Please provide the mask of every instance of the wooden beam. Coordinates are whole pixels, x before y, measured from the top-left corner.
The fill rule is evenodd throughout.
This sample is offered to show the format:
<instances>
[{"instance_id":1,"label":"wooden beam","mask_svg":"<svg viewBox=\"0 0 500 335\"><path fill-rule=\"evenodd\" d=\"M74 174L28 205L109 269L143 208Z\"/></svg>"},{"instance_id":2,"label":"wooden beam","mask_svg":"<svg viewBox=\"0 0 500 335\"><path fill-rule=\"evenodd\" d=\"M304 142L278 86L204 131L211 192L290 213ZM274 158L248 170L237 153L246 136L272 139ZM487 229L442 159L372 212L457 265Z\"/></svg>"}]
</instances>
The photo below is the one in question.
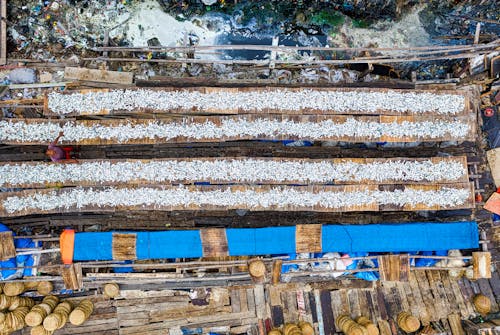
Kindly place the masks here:
<instances>
[{"instance_id":1,"label":"wooden beam","mask_svg":"<svg viewBox=\"0 0 500 335\"><path fill-rule=\"evenodd\" d=\"M473 274L473 279L487 278L492 278L491 267L491 252L472 252Z\"/></svg>"},{"instance_id":2,"label":"wooden beam","mask_svg":"<svg viewBox=\"0 0 500 335\"><path fill-rule=\"evenodd\" d=\"M74 263L76 264L64 265L61 266L61 274L64 284L65 288L69 290L79 290L83 288L83 279L81 263Z\"/></svg>"},{"instance_id":3,"label":"wooden beam","mask_svg":"<svg viewBox=\"0 0 500 335\"><path fill-rule=\"evenodd\" d=\"M0 3L0 14L1 18L0 25L0 65L5 65L7 62L7 49L6 51L7 45L7 0L1 0Z\"/></svg>"},{"instance_id":4,"label":"wooden beam","mask_svg":"<svg viewBox=\"0 0 500 335\"><path fill-rule=\"evenodd\" d=\"M111 83L127 85L132 85L133 81L133 72L124 72L104 70L97 70L85 68L71 67L65 67L64 78L68 80L92 81L96 82Z\"/></svg>"},{"instance_id":5,"label":"wooden beam","mask_svg":"<svg viewBox=\"0 0 500 335\"><path fill-rule=\"evenodd\" d=\"M16 257L16 250L14 244L13 238L12 231L3 231L5 232L0 232L0 260L6 260L11 258Z\"/></svg>"}]
</instances>

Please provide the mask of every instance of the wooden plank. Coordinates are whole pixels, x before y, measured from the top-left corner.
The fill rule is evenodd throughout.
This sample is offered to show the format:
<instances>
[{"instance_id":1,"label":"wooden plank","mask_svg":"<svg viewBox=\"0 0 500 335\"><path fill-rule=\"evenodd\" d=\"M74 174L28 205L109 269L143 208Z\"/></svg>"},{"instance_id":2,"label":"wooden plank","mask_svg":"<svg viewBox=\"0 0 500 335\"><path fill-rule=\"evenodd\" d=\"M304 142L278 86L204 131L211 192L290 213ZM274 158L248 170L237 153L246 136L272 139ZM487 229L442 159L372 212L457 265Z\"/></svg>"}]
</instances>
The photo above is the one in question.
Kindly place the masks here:
<instances>
[{"instance_id":1,"label":"wooden plank","mask_svg":"<svg viewBox=\"0 0 500 335\"><path fill-rule=\"evenodd\" d=\"M122 233L113 233L112 238L112 252L113 260L117 260L121 261L128 260L137 260L136 247L136 234L134 233L120 234Z\"/></svg>"},{"instance_id":2,"label":"wooden plank","mask_svg":"<svg viewBox=\"0 0 500 335\"><path fill-rule=\"evenodd\" d=\"M129 85L133 84L133 72L124 72L104 70L91 69L87 68L69 67L65 67L64 72L64 78L72 80L88 81Z\"/></svg>"},{"instance_id":3,"label":"wooden plank","mask_svg":"<svg viewBox=\"0 0 500 335\"><path fill-rule=\"evenodd\" d=\"M256 310L256 315L258 319L264 319L267 317L266 313L266 309L265 305L266 305L264 290L264 286L261 284L257 284L254 289L254 293Z\"/></svg>"},{"instance_id":4,"label":"wooden plank","mask_svg":"<svg viewBox=\"0 0 500 335\"><path fill-rule=\"evenodd\" d=\"M395 284L395 289L399 298L401 302L401 306L402 310L410 312L411 310L412 315L419 315L418 314L418 312L415 308L416 306L412 302L409 295L408 295L404 286L408 283L398 282L396 283ZM416 314L413 313L413 310L417 312Z\"/></svg>"},{"instance_id":5,"label":"wooden plank","mask_svg":"<svg viewBox=\"0 0 500 335\"><path fill-rule=\"evenodd\" d=\"M283 261L280 259L273 261L272 272L272 277L271 281L273 285L275 285L279 283L281 279L282 265Z\"/></svg>"},{"instance_id":6,"label":"wooden plank","mask_svg":"<svg viewBox=\"0 0 500 335\"><path fill-rule=\"evenodd\" d=\"M444 291L447 302L451 312L454 314L460 313L460 307L458 301L457 301L452 289L448 271L438 271L441 279L440 284Z\"/></svg>"},{"instance_id":7,"label":"wooden plank","mask_svg":"<svg viewBox=\"0 0 500 335\"><path fill-rule=\"evenodd\" d=\"M447 315L451 312L447 303L446 295L443 290L440 278L438 271L430 270L426 270L426 274L431 291L434 298L434 303L436 307L436 312L435 316L438 320L447 318Z\"/></svg>"},{"instance_id":8,"label":"wooden plank","mask_svg":"<svg viewBox=\"0 0 500 335\"><path fill-rule=\"evenodd\" d=\"M298 306L297 301L297 295L296 291L285 291L281 293L282 297L282 299L285 303L284 308L284 316L285 322L296 322L299 318Z\"/></svg>"},{"instance_id":9,"label":"wooden plank","mask_svg":"<svg viewBox=\"0 0 500 335\"><path fill-rule=\"evenodd\" d=\"M382 255L378 257L379 271L381 281L399 281L400 277L401 261L399 255Z\"/></svg>"},{"instance_id":10,"label":"wooden plank","mask_svg":"<svg viewBox=\"0 0 500 335\"><path fill-rule=\"evenodd\" d=\"M306 305L304 295L304 291L301 290L297 290L296 292L297 310L298 314L298 318L299 320L303 320L306 315Z\"/></svg>"},{"instance_id":11,"label":"wooden plank","mask_svg":"<svg viewBox=\"0 0 500 335\"><path fill-rule=\"evenodd\" d=\"M365 290L365 292L367 299L368 304L371 314L371 318L370 318L375 324L377 320L381 319L380 313L375 290Z\"/></svg>"},{"instance_id":12,"label":"wooden plank","mask_svg":"<svg viewBox=\"0 0 500 335\"><path fill-rule=\"evenodd\" d=\"M389 313L386 306L385 302L384 291L382 287L378 287L375 289L376 293L376 300L378 307L381 319L386 320L389 318Z\"/></svg>"},{"instance_id":13,"label":"wooden plank","mask_svg":"<svg viewBox=\"0 0 500 335\"><path fill-rule=\"evenodd\" d=\"M327 335L335 335L335 326L332 309L330 292L323 289L320 293L320 298L322 315L324 334Z\"/></svg>"},{"instance_id":14,"label":"wooden plank","mask_svg":"<svg viewBox=\"0 0 500 335\"><path fill-rule=\"evenodd\" d=\"M467 306L464 300L464 298L461 291L457 281L455 280L450 280L451 289L459 306L459 307L461 318L465 319L469 318L469 317L473 311L469 311Z\"/></svg>"},{"instance_id":15,"label":"wooden plank","mask_svg":"<svg viewBox=\"0 0 500 335\"><path fill-rule=\"evenodd\" d=\"M244 312L249 311L248 306L247 300L247 296L246 289L239 289L238 291L238 295L240 304L240 308L242 312Z\"/></svg>"},{"instance_id":16,"label":"wooden plank","mask_svg":"<svg viewBox=\"0 0 500 335\"><path fill-rule=\"evenodd\" d=\"M491 273L491 252L472 252L473 274L473 279L487 278L491 278L492 274Z\"/></svg>"},{"instance_id":17,"label":"wooden plank","mask_svg":"<svg viewBox=\"0 0 500 335\"><path fill-rule=\"evenodd\" d=\"M13 239L12 231L3 231L5 232L0 232L0 260L7 260L11 258L16 257L16 250Z\"/></svg>"},{"instance_id":18,"label":"wooden plank","mask_svg":"<svg viewBox=\"0 0 500 335\"><path fill-rule=\"evenodd\" d=\"M392 333L391 328L389 324L386 320L378 320L378 325L380 333L380 335L392 335Z\"/></svg>"},{"instance_id":19,"label":"wooden plank","mask_svg":"<svg viewBox=\"0 0 500 335\"><path fill-rule=\"evenodd\" d=\"M227 238L225 229L215 228L206 228L200 230L200 235L202 243L203 253L203 257L216 257L227 256L229 255Z\"/></svg>"},{"instance_id":20,"label":"wooden plank","mask_svg":"<svg viewBox=\"0 0 500 335\"><path fill-rule=\"evenodd\" d=\"M66 265L61 265L61 274L63 279L64 285L67 290L72 290L76 291L83 288L83 279L81 263L74 264Z\"/></svg>"},{"instance_id":21,"label":"wooden plank","mask_svg":"<svg viewBox=\"0 0 500 335\"><path fill-rule=\"evenodd\" d=\"M350 289L352 290L347 290L347 294L349 303L349 315L354 319L360 316L361 316L361 312L360 303L358 297L358 290L354 289Z\"/></svg>"},{"instance_id":22,"label":"wooden plank","mask_svg":"<svg viewBox=\"0 0 500 335\"><path fill-rule=\"evenodd\" d=\"M322 252L322 224L314 224L300 225L300 224L296 226L296 234L295 238L296 242L296 252L299 253Z\"/></svg>"},{"instance_id":23,"label":"wooden plank","mask_svg":"<svg viewBox=\"0 0 500 335\"><path fill-rule=\"evenodd\" d=\"M450 314L449 316L448 314L448 319L450 326L452 334L453 335L465 335L465 333L462 327L461 320L460 316L457 314Z\"/></svg>"},{"instance_id":24,"label":"wooden plank","mask_svg":"<svg viewBox=\"0 0 500 335\"><path fill-rule=\"evenodd\" d=\"M239 294L239 290L237 289L230 289L230 293L231 309L233 313L237 313L241 311L240 304ZM246 296L246 292L245 290L245 294Z\"/></svg>"},{"instance_id":25,"label":"wooden plank","mask_svg":"<svg viewBox=\"0 0 500 335\"><path fill-rule=\"evenodd\" d=\"M340 294L341 290L333 290L335 291L331 291L330 296L331 294L331 302L332 310L334 321L340 316L343 314L341 309L342 303ZM335 329L335 332L339 332L339 330Z\"/></svg>"},{"instance_id":26,"label":"wooden plank","mask_svg":"<svg viewBox=\"0 0 500 335\"><path fill-rule=\"evenodd\" d=\"M369 318L370 320L371 318L371 311L370 311L368 302L367 297L364 291L360 290L358 290L358 303L360 310L360 316L364 316Z\"/></svg>"},{"instance_id":27,"label":"wooden plank","mask_svg":"<svg viewBox=\"0 0 500 335\"><path fill-rule=\"evenodd\" d=\"M1 17L6 19L4 19L0 20L0 65L5 65L7 62L7 20L6 22L7 15L7 0L1 0L0 3L0 13Z\"/></svg>"},{"instance_id":28,"label":"wooden plank","mask_svg":"<svg viewBox=\"0 0 500 335\"><path fill-rule=\"evenodd\" d=\"M318 318L317 311L316 301L315 297L314 292L308 292L309 301L310 309L311 307L312 324L313 324L318 322Z\"/></svg>"},{"instance_id":29,"label":"wooden plank","mask_svg":"<svg viewBox=\"0 0 500 335\"><path fill-rule=\"evenodd\" d=\"M313 292L314 292L315 303L316 309L317 319L318 325L319 335L325 335L326 333L324 324L323 319L322 304L320 294L320 290L315 289Z\"/></svg>"},{"instance_id":30,"label":"wooden plank","mask_svg":"<svg viewBox=\"0 0 500 335\"><path fill-rule=\"evenodd\" d=\"M284 317L283 310L282 306L277 305L275 306L271 306L271 314L273 322L273 326L275 327L279 327L283 325L285 322Z\"/></svg>"},{"instance_id":31,"label":"wooden plank","mask_svg":"<svg viewBox=\"0 0 500 335\"><path fill-rule=\"evenodd\" d=\"M149 312L148 322L159 322L172 319L179 318L185 315L188 315L193 318L196 317L203 317L227 313L233 313L237 314L242 311L232 311L232 308L229 306L213 306L209 305L203 306L196 306L190 305L185 307L177 308L173 308L162 310L153 310Z\"/></svg>"},{"instance_id":32,"label":"wooden plank","mask_svg":"<svg viewBox=\"0 0 500 335\"><path fill-rule=\"evenodd\" d=\"M436 321L436 309L439 308L435 303L434 300L425 271L421 270L416 270L411 272L415 275L416 281L420 290L421 296L426 308L428 318L428 322L432 321Z\"/></svg>"},{"instance_id":33,"label":"wooden plank","mask_svg":"<svg viewBox=\"0 0 500 335\"><path fill-rule=\"evenodd\" d=\"M500 148L496 148L488 151L486 153L487 158L491 173L494 180L496 186L500 188Z\"/></svg>"},{"instance_id":34,"label":"wooden plank","mask_svg":"<svg viewBox=\"0 0 500 335\"><path fill-rule=\"evenodd\" d=\"M249 313L250 312L256 313L255 294L253 289L249 288L250 289L246 289L247 295L247 299Z\"/></svg>"}]
</instances>

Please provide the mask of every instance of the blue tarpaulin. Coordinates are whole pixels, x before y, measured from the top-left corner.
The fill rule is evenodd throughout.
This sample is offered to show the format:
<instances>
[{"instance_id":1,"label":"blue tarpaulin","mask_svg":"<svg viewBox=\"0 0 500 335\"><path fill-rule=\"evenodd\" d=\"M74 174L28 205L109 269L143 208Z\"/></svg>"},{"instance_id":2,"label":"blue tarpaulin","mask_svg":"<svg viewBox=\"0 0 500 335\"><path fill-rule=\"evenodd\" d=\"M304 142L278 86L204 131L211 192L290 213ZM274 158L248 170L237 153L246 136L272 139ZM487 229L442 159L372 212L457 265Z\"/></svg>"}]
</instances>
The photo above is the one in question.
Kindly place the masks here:
<instances>
[{"instance_id":1,"label":"blue tarpaulin","mask_svg":"<svg viewBox=\"0 0 500 335\"><path fill-rule=\"evenodd\" d=\"M461 222L439 223L434 222L416 223L402 223L354 225L322 225L322 252L340 252L344 253L363 252L398 252L429 251L455 249L474 249L479 247L479 236L476 222ZM244 228L225 228L227 240L229 256L283 254L296 253L295 227ZM129 232L136 235L136 254L138 259L198 258L203 256L202 243L199 230L172 230L157 232ZM107 260L112 260L112 232L98 233L75 233L74 261Z\"/></svg>"}]
</instances>

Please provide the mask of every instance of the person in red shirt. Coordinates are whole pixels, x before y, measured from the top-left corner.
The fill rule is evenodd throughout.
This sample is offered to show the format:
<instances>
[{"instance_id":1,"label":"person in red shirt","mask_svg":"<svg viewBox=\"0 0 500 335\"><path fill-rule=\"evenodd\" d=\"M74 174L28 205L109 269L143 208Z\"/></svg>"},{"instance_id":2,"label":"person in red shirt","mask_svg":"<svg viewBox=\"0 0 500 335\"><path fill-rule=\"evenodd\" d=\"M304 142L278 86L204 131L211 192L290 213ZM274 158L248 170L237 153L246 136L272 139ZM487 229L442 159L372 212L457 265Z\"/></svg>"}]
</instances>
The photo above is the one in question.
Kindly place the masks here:
<instances>
[{"instance_id":1,"label":"person in red shirt","mask_svg":"<svg viewBox=\"0 0 500 335\"><path fill-rule=\"evenodd\" d=\"M49 156L52 162L59 162L65 159L66 155L64 150L60 147L57 145L59 140L63 135L64 137L64 133L61 131L58 136L54 141L50 143L46 152L46 155Z\"/></svg>"}]
</instances>

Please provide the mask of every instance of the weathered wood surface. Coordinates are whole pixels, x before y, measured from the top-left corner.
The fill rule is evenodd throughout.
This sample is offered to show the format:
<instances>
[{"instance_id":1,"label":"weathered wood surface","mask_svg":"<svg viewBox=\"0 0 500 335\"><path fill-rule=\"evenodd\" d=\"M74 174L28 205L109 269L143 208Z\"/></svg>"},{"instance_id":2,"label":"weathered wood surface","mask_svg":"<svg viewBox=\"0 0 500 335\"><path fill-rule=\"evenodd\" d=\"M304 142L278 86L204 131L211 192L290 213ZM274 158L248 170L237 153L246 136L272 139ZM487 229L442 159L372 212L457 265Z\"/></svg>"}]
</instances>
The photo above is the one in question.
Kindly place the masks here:
<instances>
[{"instance_id":1,"label":"weathered wood surface","mask_svg":"<svg viewBox=\"0 0 500 335\"><path fill-rule=\"evenodd\" d=\"M0 16L6 19L2 19L0 22L0 65L5 65L7 62L7 19L6 21L7 15L7 0L1 0L0 3Z\"/></svg>"},{"instance_id":2,"label":"weathered wood surface","mask_svg":"<svg viewBox=\"0 0 500 335\"><path fill-rule=\"evenodd\" d=\"M196 288L191 290L170 290L163 287L163 283L156 284L148 290L132 289L123 284L120 299L111 300L101 295L92 295L88 297L95 303L95 311L87 322L77 327L68 325L54 334L171 334L181 327L185 329L202 329L206 332L215 331L225 326L228 332L235 334L245 333L250 329L258 329L259 324L278 327L287 322L307 321L312 323L318 334L338 335L340 330L335 328L335 320L341 315L348 315L352 317L366 316L378 324L381 334L390 335L404 334L397 328L396 317L399 312L406 311L418 317L424 325L433 324L438 334L447 331L455 335L465 335L460 329L459 319L466 319L475 314L472 305L472 300L458 289L458 285L464 285L467 280L456 281L448 276L447 271L421 271L410 272L409 282L382 282L378 285L355 287L356 281L335 280L327 282L311 284L295 283L272 285L254 285L206 288ZM487 334L487 330L495 327L494 323L476 325L465 321L463 331L474 331L474 334ZM484 278L484 283L476 286L478 292L487 289L483 286L490 284ZM87 297L70 298L76 303ZM24 329L22 335L29 334L29 329ZM492 297L498 299L498 295Z\"/></svg>"},{"instance_id":3,"label":"weathered wood surface","mask_svg":"<svg viewBox=\"0 0 500 335\"><path fill-rule=\"evenodd\" d=\"M16 251L14 243L12 231L3 231L5 232L0 232L0 260L6 260L12 258L16 256Z\"/></svg>"},{"instance_id":4,"label":"weathered wood surface","mask_svg":"<svg viewBox=\"0 0 500 335\"><path fill-rule=\"evenodd\" d=\"M104 70L98 70L85 68L69 67L64 68L64 78L72 80L89 81L122 84L127 85L131 85L133 81L133 72L123 72Z\"/></svg>"},{"instance_id":5,"label":"weathered wood surface","mask_svg":"<svg viewBox=\"0 0 500 335\"><path fill-rule=\"evenodd\" d=\"M182 164L196 163L201 165L219 162L236 163L244 164L248 160L258 162L282 164L296 164L302 168L302 164L318 164L322 163L331 164L332 169L348 164L367 165L375 165L396 163L407 164L423 164L429 162L435 165L440 164L457 164L462 166L462 176L452 179L446 176L438 180L418 180L400 176L395 170L393 177L388 176L384 180L354 175L344 175L351 179L341 180L332 179L324 182L307 182L307 184L327 184L331 183L340 184L403 184L408 183L429 184L443 184L468 182L467 156L457 156L455 157L401 158L345 158L323 159L291 158L253 158L233 157L219 158L205 157L195 158L143 159L139 160L131 159L115 159L107 160L95 159L91 160L81 159L76 162L70 162L57 165L57 169L69 172L62 175L71 175L68 179L46 182L12 183L10 176L15 177L15 175L30 172L34 167L44 179L50 178L50 174L54 169L54 164L49 162L18 162L0 163L0 167L4 170L4 183L0 183L0 187L15 188L39 188L69 186L90 186L129 185L162 184L168 185L175 184L192 184L196 182L209 182L213 184L239 184L248 182L235 179L223 180L215 178L185 179L178 178L158 181L158 176L154 175L152 179L140 178L131 178L125 179L120 176L114 176L120 181L106 180L90 180L83 177L77 178L70 172L82 165L94 166L113 166L126 164L142 163L138 168L142 168L144 172L149 171L158 164L171 163L179 164L179 168L182 168ZM257 175L253 183L264 184L304 184L304 180L290 179L285 180L267 179ZM10 168L12 173L7 172Z\"/></svg>"}]
</instances>

